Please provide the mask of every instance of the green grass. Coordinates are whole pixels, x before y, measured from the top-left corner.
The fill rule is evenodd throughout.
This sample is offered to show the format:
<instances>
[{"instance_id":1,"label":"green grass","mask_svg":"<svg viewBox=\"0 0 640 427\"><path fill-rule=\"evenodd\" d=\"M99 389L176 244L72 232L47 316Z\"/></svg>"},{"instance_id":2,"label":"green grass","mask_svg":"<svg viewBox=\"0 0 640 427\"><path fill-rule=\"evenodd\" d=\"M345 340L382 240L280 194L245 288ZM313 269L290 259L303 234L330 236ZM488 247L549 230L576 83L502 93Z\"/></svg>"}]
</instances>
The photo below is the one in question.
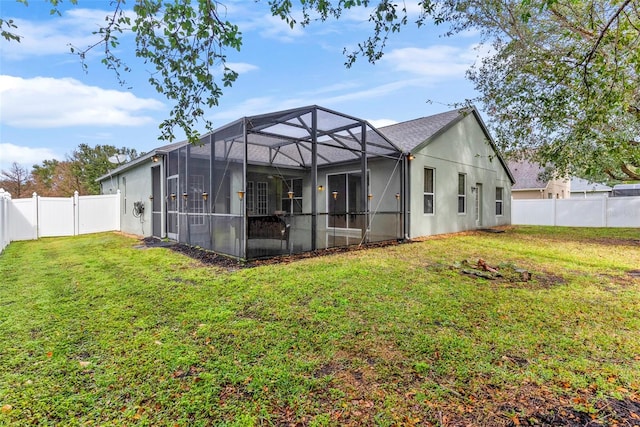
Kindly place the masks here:
<instances>
[{"instance_id":1,"label":"green grass","mask_svg":"<svg viewBox=\"0 0 640 427\"><path fill-rule=\"evenodd\" d=\"M165 248L137 249L138 241L113 233L12 243L0 257L0 424L31 425L232 425L236 426L301 424L308 425L441 425L457 421L478 425L498 425L533 416L535 411L571 406L594 412L594 404L607 398L637 399L640 386L640 280L628 272L640 268L640 231L627 229L589 229L518 227L500 234L473 233L234 271L208 267ZM480 258L493 266L507 262L534 273L530 282L493 281L461 274L455 263Z\"/></svg>"}]
</instances>

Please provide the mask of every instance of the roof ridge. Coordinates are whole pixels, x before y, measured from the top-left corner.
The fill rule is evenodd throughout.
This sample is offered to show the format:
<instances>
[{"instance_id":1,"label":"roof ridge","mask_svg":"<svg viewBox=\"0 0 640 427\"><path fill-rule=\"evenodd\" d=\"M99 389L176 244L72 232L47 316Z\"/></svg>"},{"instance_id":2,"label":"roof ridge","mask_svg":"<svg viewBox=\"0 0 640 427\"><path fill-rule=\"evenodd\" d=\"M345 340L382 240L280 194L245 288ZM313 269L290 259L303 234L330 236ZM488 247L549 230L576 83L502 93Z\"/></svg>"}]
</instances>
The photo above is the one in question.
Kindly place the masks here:
<instances>
[{"instance_id":1,"label":"roof ridge","mask_svg":"<svg viewBox=\"0 0 640 427\"><path fill-rule=\"evenodd\" d=\"M418 121L426 119L432 119L439 116L444 116L453 113L461 114L460 113L464 108L456 109L447 111L426 116L424 116L404 121L384 126L376 128L380 130L387 128L395 126L407 124Z\"/></svg>"}]
</instances>

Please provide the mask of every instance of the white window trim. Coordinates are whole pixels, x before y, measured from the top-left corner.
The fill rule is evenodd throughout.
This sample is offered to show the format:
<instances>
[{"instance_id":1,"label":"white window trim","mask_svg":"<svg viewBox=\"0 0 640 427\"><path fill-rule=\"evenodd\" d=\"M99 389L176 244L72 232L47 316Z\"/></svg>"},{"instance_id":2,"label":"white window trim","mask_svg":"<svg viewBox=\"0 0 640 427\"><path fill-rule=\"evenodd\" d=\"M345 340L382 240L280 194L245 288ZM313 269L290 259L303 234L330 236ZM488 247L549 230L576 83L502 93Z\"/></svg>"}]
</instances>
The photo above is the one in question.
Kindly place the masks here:
<instances>
[{"instance_id":1,"label":"white window trim","mask_svg":"<svg viewBox=\"0 0 640 427\"><path fill-rule=\"evenodd\" d=\"M303 178L289 178L284 180L283 179L284 184L282 194L282 200L283 202L291 200L290 210L285 213L292 215L297 213L296 212L292 212L294 204L294 201L299 201L299 205L303 208L304 182ZM298 180L301 182L302 192L301 196L295 196L295 193L293 198L289 199L288 195L288 191L293 191L294 186L293 181L295 181ZM288 189L287 192L283 190Z\"/></svg>"},{"instance_id":2,"label":"white window trim","mask_svg":"<svg viewBox=\"0 0 640 427\"><path fill-rule=\"evenodd\" d=\"M499 188L501 189L501 197L500 199L496 198L496 216L504 216L504 187L496 187L496 189ZM497 213L497 206L499 203L501 208L500 210L500 214Z\"/></svg>"},{"instance_id":3,"label":"white window trim","mask_svg":"<svg viewBox=\"0 0 640 427\"><path fill-rule=\"evenodd\" d=\"M268 182L258 181L256 184L256 199L255 206L257 215L268 215L269 211L268 188Z\"/></svg>"},{"instance_id":4,"label":"white window trim","mask_svg":"<svg viewBox=\"0 0 640 427\"><path fill-rule=\"evenodd\" d=\"M189 216L190 225L204 225L204 211L205 203L201 196L204 186L204 175L189 175L189 183L188 204L187 211L190 215Z\"/></svg>"},{"instance_id":5,"label":"white window trim","mask_svg":"<svg viewBox=\"0 0 640 427\"><path fill-rule=\"evenodd\" d=\"M424 171L429 170L433 171L432 172L432 186L433 184L432 192L428 192L424 191L424 172L423 173L423 180L422 184L423 190L423 198L422 202L423 206L423 216L434 216L436 211L436 196L435 198L436 190L436 169L431 167L424 167ZM431 194L433 202L433 212L424 212L424 196L426 196Z\"/></svg>"},{"instance_id":6,"label":"white window trim","mask_svg":"<svg viewBox=\"0 0 640 427\"><path fill-rule=\"evenodd\" d=\"M457 192L456 207L458 215L466 215L468 210L467 207L467 175L463 173L458 173L457 178ZM460 177L463 177L464 181L463 190L464 191L461 195L460 190ZM463 210L462 213L459 209L459 202L461 197L463 200Z\"/></svg>"}]
</instances>

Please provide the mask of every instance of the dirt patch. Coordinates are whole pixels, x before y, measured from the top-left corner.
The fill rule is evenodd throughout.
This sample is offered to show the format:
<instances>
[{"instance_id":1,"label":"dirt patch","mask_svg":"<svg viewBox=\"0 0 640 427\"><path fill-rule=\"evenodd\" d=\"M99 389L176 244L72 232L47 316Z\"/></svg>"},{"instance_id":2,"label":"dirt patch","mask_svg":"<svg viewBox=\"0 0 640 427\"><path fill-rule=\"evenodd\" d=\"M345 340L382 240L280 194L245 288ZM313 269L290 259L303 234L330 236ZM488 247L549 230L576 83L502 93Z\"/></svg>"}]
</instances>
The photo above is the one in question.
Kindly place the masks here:
<instances>
[{"instance_id":1,"label":"dirt patch","mask_svg":"<svg viewBox=\"0 0 640 427\"><path fill-rule=\"evenodd\" d=\"M532 287L540 288L545 289L549 289L555 286L563 285L567 283L567 280L561 276L552 273L544 272L538 272L536 275L536 280L531 282Z\"/></svg>"},{"instance_id":2,"label":"dirt patch","mask_svg":"<svg viewBox=\"0 0 640 427\"><path fill-rule=\"evenodd\" d=\"M633 239L613 238L609 238L604 237L600 238L595 238L589 241L589 243L594 243L605 246L623 246L640 247L640 239Z\"/></svg>"},{"instance_id":3,"label":"dirt patch","mask_svg":"<svg viewBox=\"0 0 640 427\"><path fill-rule=\"evenodd\" d=\"M631 277L636 279L640 279L640 269L636 270L630 270L626 273Z\"/></svg>"},{"instance_id":4,"label":"dirt patch","mask_svg":"<svg viewBox=\"0 0 640 427\"><path fill-rule=\"evenodd\" d=\"M333 424L354 426L369 425L375 425L376 416L383 406L386 395L395 393L386 389L392 384L386 385L380 378L375 369L373 360L367 360L359 356L338 352L332 361L318 369L314 374L317 379L327 376L331 377L325 387L314 392L314 399L321 413L329 414ZM399 413L408 414L407 408L396 407Z\"/></svg>"},{"instance_id":5,"label":"dirt patch","mask_svg":"<svg viewBox=\"0 0 640 427\"><path fill-rule=\"evenodd\" d=\"M547 289L567 283L566 279L556 274L542 271L533 271L514 264L505 262L497 264L490 264L481 258L476 260L467 260L457 261L451 264L434 264L427 266L427 269L436 270L436 271L445 269L459 272L462 275L476 279L485 279L497 284L522 287L534 289Z\"/></svg>"},{"instance_id":6,"label":"dirt patch","mask_svg":"<svg viewBox=\"0 0 640 427\"><path fill-rule=\"evenodd\" d=\"M562 406L555 408L533 413L524 417L518 417L517 422L515 418L508 426L555 426L578 427L615 426L623 427L640 426L640 401L630 399L618 400L610 398L608 399L600 400L591 405L584 401L585 409L578 409L574 406Z\"/></svg>"},{"instance_id":7,"label":"dirt patch","mask_svg":"<svg viewBox=\"0 0 640 427\"><path fill-rule=\"evenodd\" d=\"M505 427L528 426L561 427L595 427L599 426L620 427L640 427L640 400L636 394L620 400L611 398L597 399L591 390L564 395L545 387L532 384L503 388L487 385L473 391L456 386L454 381L417 376L408 381L394 381L387 377L381 379L377 367L353 362L346 353L342 355L315 371L315 378L332 377L322 388L312 392L317 412L330 416L333 423L341 425L374 425L381 416L394 419L393 425L415 426L496 426ZM425 388L436 387L450 396L431 401L420 392ZM524 359L516 360L511 359L515 364L526 363Z\"/></svg>"},{"instance_id":8,"label":"dirt patch","mask_svg":"<svg viewBox=\"0 0 640 427\"><path fill-rule=\"evenodd\" d=\"M436 240L447 239L453 237L476 235L483 233L490 233L499 234L507 232L516 229L516 226L496 226L498 227L487 228L457 232L416 237L412 238L410 242L420 242L432 240Z\"/></svg>"},{"instance_id":9,"label":"dirt patch","mask_svg":"<svg viewBox=\"0 0 640 427\"><path fill-rule=\"evenodd\" d=\"M607 274L601 274L597 276L601 279L603 284L607 290L613 292L617 292L622 289L626 288L640 284L640 270L630 270L621 275ZM610 284L616 286L607 286Z\"/></svg>"}]
</instances>

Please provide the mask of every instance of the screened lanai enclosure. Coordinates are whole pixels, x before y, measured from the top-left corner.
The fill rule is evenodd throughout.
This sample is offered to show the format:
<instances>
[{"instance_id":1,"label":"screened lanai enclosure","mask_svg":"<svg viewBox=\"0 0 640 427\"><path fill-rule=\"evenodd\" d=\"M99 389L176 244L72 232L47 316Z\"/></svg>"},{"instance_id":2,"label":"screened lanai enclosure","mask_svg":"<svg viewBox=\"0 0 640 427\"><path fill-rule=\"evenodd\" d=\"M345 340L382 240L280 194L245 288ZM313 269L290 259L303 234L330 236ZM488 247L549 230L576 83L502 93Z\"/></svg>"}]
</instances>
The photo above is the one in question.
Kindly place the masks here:
<instances>
[{"instance_id":1,"label":"screened lanai enclosure","mask_svg":"<svg viewBox=\"0 0 640 427\"><path fill-rule=\"evenodd\" d=\"M404 200L403 200L405 157L399 149L365 121L317 106L312 106L236 120L202 137L199 145L184 145L163 154L164 184L159 172L154 174L154 194L164 187L164 197L153 198L154 235L161 236L161 199L166 200L165 223L167 236L180 242L247 260L298 253L341 246L398 239L403 237Z\"/></svg>"}]
</instances>

